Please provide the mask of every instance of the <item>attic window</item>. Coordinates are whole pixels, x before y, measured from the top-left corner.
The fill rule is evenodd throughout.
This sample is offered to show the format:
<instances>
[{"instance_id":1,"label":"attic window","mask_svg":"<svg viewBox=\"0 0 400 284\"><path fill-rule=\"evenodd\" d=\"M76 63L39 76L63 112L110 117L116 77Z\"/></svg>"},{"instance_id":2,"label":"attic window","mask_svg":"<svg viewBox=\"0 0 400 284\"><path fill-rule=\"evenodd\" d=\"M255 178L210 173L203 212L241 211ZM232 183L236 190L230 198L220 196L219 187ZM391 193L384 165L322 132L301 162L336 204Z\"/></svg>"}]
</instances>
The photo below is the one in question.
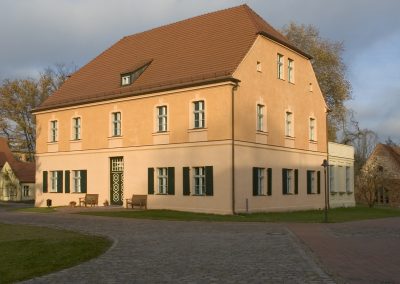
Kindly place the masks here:
<instances>
[{"instance_id":1,"label":"attic window","mask_svg":"<svg viewBox=\"0 0 400 284\"><path fill-rule=\"evenodd\" d=\"M126 86L131 84L131 79L132 75L131 73L129 74L125 74L121 75L121 84L122 86Z\"/></svg>"},{"instance_id":2,"label":"attic window","mask_svg":"<svg viewBox=\"0 0 400 284\"><path fill-rule=\"evenodd\" d=\"M132 84L135 80L139 78L139 77L146 69L150 64L152 62L149 62L132 72L126 73L121 74L121 86L127 86Z\"/></svg>"}]
</instances>

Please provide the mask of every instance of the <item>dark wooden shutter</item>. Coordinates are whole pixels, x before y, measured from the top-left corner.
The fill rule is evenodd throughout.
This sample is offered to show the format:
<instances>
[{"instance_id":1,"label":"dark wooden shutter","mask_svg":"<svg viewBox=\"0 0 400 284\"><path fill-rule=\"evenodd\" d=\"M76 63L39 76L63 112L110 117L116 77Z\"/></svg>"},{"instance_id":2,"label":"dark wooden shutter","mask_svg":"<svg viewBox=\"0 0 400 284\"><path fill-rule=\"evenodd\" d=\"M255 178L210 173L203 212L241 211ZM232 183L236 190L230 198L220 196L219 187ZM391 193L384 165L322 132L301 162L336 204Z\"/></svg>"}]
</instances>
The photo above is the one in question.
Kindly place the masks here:
<instances>
[{"instance_id":1,"label":"dark wooden shutter","mask_svg":"<svg viewBox=\"0 0 400 284\"><path fill-rule=\"evenodd\" d=\"M307 174L307 194L311 194L312 192L312 171L309 171L308 169Z\"/></svg>"},{"instance_id":2,"label":"dark wooden shutter","mask_svg":"<svg viewBox=\"0 0 400 284\"><path fill-rule=\"evenodd\" d=\"M267 171L267 180L268 178L267 184L268 182L267 187L267 195L270 196L272 195L272 168L268 168Z\"/></svg>"},{"instance_id":3,"label":"dark wooden shutter","mask_svg":"<svg viewBox=\"0 0 400 284\"><path fill-rule=\"evenodd\" d=\"M148 168L148 194L154 194L154 168Z\"/></svg>"},{"instance_id":4,"label":"dark wooden shutter","mask_svg":"<svg viewBox=\"0 0 400 284\"><path fill-rule=\"evenodd\" d=\"M65 171L65 193L70 193L70 171Z\"/></svg>"},{"instance_id":5,"label":"dark wooden shutter","mask_svg":"<svg viewBox=\"0 0 400 284\"><path fill-rule=\"evenodd\" d=\"M58 193L62 193L63 191L63 171L57 171L57 191Z\"/></svg>"},{"instance_id":6,"label":"dark wooden shutter","mask_svg":"<svg viewBox=\"0 0 400 284\"><path fill-rule=\"evenodd\" d=\"M168 167L168 194L170 195L174 195L175 193L175 174L174 167Z\"/></svg>"},{"instance_id":7,"label":"dark wooden shutter","mask_svg":"<svg viewBox=\"0 0 400 284\"><path fill-rule=\"evenodd\" d=\"M282 169L282 194L286 195L287 193L287 176L288 174L287 169Z\"/></svg>"},{"instance_id":8,"label":"dark wooden shutter","mask_svg":"<svg viewBox=\"0 0 400 284\"><path fill-rule=\"evenodd\" d=\"M295 194L298 194L298 169L296 169L294 170L295 180Z\"/></svg>"},{"instance_id":9,"label":"dark wooden shutter","mask_svg":"<svg viewBox=\"0 0 400 284\"><path fill-rule=\"evenodd\" d=\"M211 166L206 166L205 169L206 188L206 195L209 196L213 196L213 167Z\"/></svg>"},{"instance_id":10,"label":"dark wooden shutter","mask_svg":"<svg viewBox=\"0 0 400 284\"><path fill-rule=\"evenodd\" d=\"M47 171L43 171L43 178L42 182L43 188L42 186L43 193L47 193L48 191L48 173Z\"/></svg>"},{"instance_id":11,"label":"dark wooden shutter","mask_svg":"<svg viewBox=\"0 0 400 284\"><path fill-rule=\"evenodd\" d=\"M317 193L320 194L321 188L321 174L319 170L317 173Z\"/></svg>"},{"instance_id":12,"label":"dark wooden shutter","mask_svg":"<svg viewBox=\"0 0 400 284\"><path fill-rule=\"evenodd\" d=\"M190 195L190 168L188 167L183 167L183 195Z\"/></svg>"},{"instance_id":13,"label":"dark wooden shutter","mask_svg":"<svg viewBox=\"0 0 400 284\"><path fill-rule=\"evenodd\" d=\"M258 194L258 168L254 167L253 168L253 196L257 196Z\"/></svg>"},{"instance_id":14,"label":"dark wooden shutter","mask_svg":"<svg viewBox=\"0 0 400 284\"><path fill-rule=\"evenodd\" d=\"M81 181L81 192L83 193L87 193L87 170L82 170L80 171Z\"/></svg>"}]
</instances>

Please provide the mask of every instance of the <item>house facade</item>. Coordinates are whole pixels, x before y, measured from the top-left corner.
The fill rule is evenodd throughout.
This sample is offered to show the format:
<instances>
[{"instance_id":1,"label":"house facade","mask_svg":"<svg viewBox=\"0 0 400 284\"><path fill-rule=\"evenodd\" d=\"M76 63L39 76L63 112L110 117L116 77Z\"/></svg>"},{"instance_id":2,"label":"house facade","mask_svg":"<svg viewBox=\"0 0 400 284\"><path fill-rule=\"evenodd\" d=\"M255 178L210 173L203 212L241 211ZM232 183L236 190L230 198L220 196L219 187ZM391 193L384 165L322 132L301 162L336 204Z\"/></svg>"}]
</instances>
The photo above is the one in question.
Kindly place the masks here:
<instances>
[{"instance_id":1,"label":"house facade","mask_svg":"<svg viewBox=\"0 0 400 284\"><path fill-rule=\"evenodd\" d=\"M7 140L4 138L0 137L0 201L26 201L35 199L35 163L25 162L16 160L8 145Z\"/></svg>"},{"instance_id":2,"label":"house facade","mask_svg":"<svg viewBox=\"0 0 400 284\"><path fill-rule=\"evenodd\" d=\"M377 144L374 150L368 159L366 164L372 163L376 163L378 167L379 173L382 177L383 180L382 185L376 188L375 196L375 200L376 204L386 206L396 207L400 207L400 147L391 145L381 144ZM357 196L360 203L364 202L362 196Z\"/></svg>"},{"instance_id":3,"label":"house facade","mask_svg":"<svg viewBox=\"0 0 400 284\"><path fill-rule=\"evenodd\" d=\"M246 5L200 16L127 37L122 39L72 75L56 93L35 110L37 130L36 206L45 206L48 198L55 205L66 205L87 193L99 193L99 204L108 201L113 205L121 206L134 194L147 194L149 209L166 209L226 214L241 212L278 211L322 208L324 204L322 160L327 159L326 106L311 65L309 56L295 47Z\"/></svg>"},{"instance_id":4,"label":"house facade","mask_svg":"<svg viewBox=\"0 0 400 284\"><path fill-rule=\"evenodd\" d=\"M352 146L330 142L328 143L329 163L328 183L329 185L329 204L331 208L342 207L355 207L354 176L354 147Z\"/></svg>"}]
</instances>

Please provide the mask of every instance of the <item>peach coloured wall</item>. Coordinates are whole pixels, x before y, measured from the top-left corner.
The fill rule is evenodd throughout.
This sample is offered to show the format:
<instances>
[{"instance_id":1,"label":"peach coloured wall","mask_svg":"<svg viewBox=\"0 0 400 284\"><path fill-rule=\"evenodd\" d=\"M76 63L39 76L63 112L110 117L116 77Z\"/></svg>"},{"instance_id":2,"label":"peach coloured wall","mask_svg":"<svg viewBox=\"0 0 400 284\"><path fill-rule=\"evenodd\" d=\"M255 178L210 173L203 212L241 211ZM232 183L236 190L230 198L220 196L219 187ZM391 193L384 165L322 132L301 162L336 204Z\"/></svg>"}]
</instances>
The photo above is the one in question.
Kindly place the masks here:
<instances>
[{"instance_id":1,"label":"peach coloured wall","mask_svg":"<svg viewBox=\"0 0 400 284\"><path fill-rule=\"evenodd\" d=\"M237 178L236 185L236 212L282 211L313 209L320 209L324 207L324 181L322 161L327 157L322 153L294 150L289 151L285 148L270 146L259 146L255 147L250 143L239 143L235 148L236 169L234 174ZM268 168L272 168L272 196L253 196L252 187L252 167ZM286 195L282 195L282 168L299 169L299 181L298 194ZM306 171L309 170L321 171L321 190L320 194L307 194L307 180Z\"/></svg>"},{"instance_id":2,"label":"peach coloured wall","mask_svg":"<svg viewBox=\"0 0 400 284\"><path fill-rule=\"evenodd\" d=\"M70 201L77 201L85 194L79 193L42 193L42 171L69 170L87 170L87 193L99 193L99 206L106 200L110 201L110 172L109 157L124 156L124 204L126 198L130 198L134 194L147 194L147 171L149 167L155 168L160 167L175 167L175 195L148 195L148 209L167 209L226 214L232 214L232 206L230 161L231 145L224 142L215 143L198 143L164 146L134 147L96 151L85 151L37 155L37 172L36 176L37 184L36 206L46 206L46 199L51 199L53 206L61 206L68 205ZM183 196L183 183L182 170L184 166L192 167L197 166L213 166L214 190L214 196ZM73 183L71 181L71 192Z\"/></svg>"},{"instance_id":3,"label":"peach coloured wall","mask_svg":"<svg viewBox=\"0 0 400 284\"><path fill-rule=\"evenodd\" d=\"M310 61L285 47L275 43L263 36L259 36L235 73L235 77L241 80L235 99L236 110L235 115L236 126L235 131L237 140L252 142L266 141L266 144L277 146L288 146L292 148L322 152L327 152L326 129L326 106L314 74ZM255 111L257 102L266 106L266 133L256 133L256 116ZM285 113L289 110L294 114L294 139L285 139ZM317 137L316 142L309 142L309 117L316 118ZM284 55L284 81L277 78L277 53ZM287 58L294 60L294 83L289 83L287 79ZM262 72L257 71L257 62L261 63ZM310 91L310 82L314 88Z\"/></svg>"}]
</instances>

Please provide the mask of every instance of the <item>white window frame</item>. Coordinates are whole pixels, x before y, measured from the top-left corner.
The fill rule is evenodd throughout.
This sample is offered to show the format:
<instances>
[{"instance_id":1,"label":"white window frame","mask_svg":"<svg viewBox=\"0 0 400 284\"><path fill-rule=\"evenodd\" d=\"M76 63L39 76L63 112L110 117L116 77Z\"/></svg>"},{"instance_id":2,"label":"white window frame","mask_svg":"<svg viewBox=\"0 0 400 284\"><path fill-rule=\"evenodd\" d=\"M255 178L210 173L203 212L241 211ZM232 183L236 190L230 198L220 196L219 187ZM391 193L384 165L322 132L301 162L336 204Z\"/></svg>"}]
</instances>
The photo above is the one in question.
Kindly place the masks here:
<instances>
[{"instance_id":1,"label":"white window frame","mask_svg":"<svg viewBox=\"0 0 400 284\"><path fill-rule=\"evenodd\" d=\"M329 191L332 193L336 193L335 180L336 179L335 174L336 170L335 169L335 165L329 165Z\"/></svg>"},{"instance_id":2,"label":"white window frame","mask_svg":"<svg viewBox=\"0 0 400 284\"><path fill-rule=\"evenodd\" d=\"M161 105L163 106L157 106L157 131L160 132L167 132L168 130L168 109L166 105Z\"/></svg>"},{"instance_id":3,"label":"white window frame","mask_svg":"<svg viewBox=\"0 0 400 284\"><path fill-rule=\"evenodd\" d=\"M193 170L193 181L194 179L193 188L193 195L206 195L206 182L205 177L206 179L205 172L205 167L194 167Z\"/></svg>"},{"instance_id":4,"label":"white window frame","mask_svg":"<svg viewBox=\"0 0 400 284\"><path fill-rule=\"evenodd\" d=\"M286 111L285 116L285 136L289 137L293 137L293 113L290 111Z\"/></svg>"},{"instance_id":5,"label":"white window frame","mask_svg":"<svg viewBox=\"0 0 400 284\"><path fill-rule=\"evenodd\" d=\"M257 193L259 196L266 195L266 193L265 188L266 190L265 181L266 181L265 176L265 168L257 168L257 183L258 181L257 188Z\"/></svg>"},{"instance_id":6,"label":"white window frame","mask_svg":"<svg viewBox=\"0 0 400 284\"><path fill-rule=\"evenodd\" d=\"M311 182L310 180L311 184L311 194L316 194L317 192L317 184L316 175L316 171L312 170L308 172L312 173L311 174L310 177L311 175Z\"/></svg>"},{"instance_id":7,"label":"white window frame","mask_svg":"<svg viewBox=\"0 0 400 284\"><path fill-rule=\"evenodd\" d=\"M28 185L24 185L23 188L23 196L25 197L29 197L30 195L30 187Z\"/></svg>"},{"instance_id":8,"label":"white window frame","mask_svg":"<svg viewBox=\"0 0 400 284\"><path fill-rule=\"evenodd\" d=\"M290 83L294 83L294 60L289 58L288 59L288 82Z\"/></svg>"},{"instance_id":9,"label":"white window frame","mask_svg":"<svg viewBox=\"0 0 400 284\"><path fill-rule=\"evenodd\" d=\"M121 78L121 86L126 86L131 84L132 82L131 83L132 79L132 74L124 74L126 75L122 75Z\"/></svg>"},{"instance_id":10,"label":"white window frame","mask_svg":"<svg viewBox=\"0 0 400 284\"><path fill-rule=\"evenodd\" d=\"M316 119L312 117L310 117L309 120L309 139L310 141L314 141L318 140L316 138Z\"/></svg>"},{"instance_id":11,"label":"white window frame","mask_svg":"<svg viewBox=\"0 0 400 284\"><path fill-rule=\"evenodd\" d=\"M257 104L256 111L257 111L257 115L256 130L260 132L264 132L265 131L264 122L264 112L265 106L261 104Z\"/></svg>"},{"instance_id":12,"label":"white window frame","mask_svg":"<svg viewBox=\"0 0 400 284\"><path fill-rule=\"evenodd\" d=\"M50 192L58 192L58 172L56 171L50 171Z\"/></svg>"},{"instance_id":13,"label":"white window frame","mask_svg":"<svg viewBox=\"0 0 400 284\"><path fill-rule=\"evenodd\" d=\"M73 116L72 121L73 136L72 139L75 140L80 140L81 138L81 117L74 117Z\"/></svg>"},{"instance_id":14,"label":"white window frame","mask_svg":"<svg viewBox=\"0 0 400 284\"><path fill-rule=\"evenodd\" d=\"M117 137L122 136L122 122L121 124L122 119L122 115L120 111L116 111L111 113L111 127L112 133L111 133L113 137Z\"/></svg>"},{"instance_id":15,"label":"white window frame","mask_svg":"<svg viewBox=\"0 0 400 284\"><path fill-rule=\"evenodd\" d=\"M284 80L284 57L283 55L278 53L277 56L277 75L278 79Z\"/></svg>"},{"instance_id":16,"label":"white window frame","mask_svg":"<svg viewBox=\"0 0 400 284\"><path fill-rule=\"evenodd\" d=\"M168 168L164 168L166 167L162 168L157 168L157 182L158 180L157 186L158 194L168 194Z\"/></svg>"},{"instance_id":17,"label":"white window frame","mask_svg":"<svg viewBox=\"0 0 400 284\"><path fill-rule=\"evenodd\" d=\"M205 128L205 101L203 100L193 101L193 123L194 129L198 129Z\"/></svg>"},{"instance_id":18,"label":"white window frame","mask_svg":"<svg viewBox=\"0 0 400 284\"><path fill-rule=\"evenodd\" d=\"M292 169L286 169L287 173L286 186L286 194L294 194L294 170Z\"/></svg>"},{"instance_id":19,"label":"white window frame","mask_svg":"<svg viewBox=\"0 0 400 284\"><path fill-rule=\"evenodd\" d=\"M50 123L50 142L57 142L58 140L58 120L51 120Z\"/></svg>"},{"instance_id":20,"label":"white window frame","mask_svg":"<svg viewBox=\"0 0 400 284\"><path fill-rule=\"evenodd\" d=\"M351 193L352 192L351 187L351 168L350 166L346 166L345 169L345 183L346 191L347 193Z\"/></svg>"},{"instance_id":21,"label":"white window frame","mask_svg":"<svg viewBox=\"0 0 400 284\"><path fill-rule=\"evenodd\" d=\"M72 171L73 173L72 177L73 181L73 191L77 193L81 193L82 191L82 183L81 185L82 178L81 171L79 170L74 170Z\"/></svg>"},{"instance_id":22,"label":"white window frame","mask_svg":"<svg viewBox=\"0 0 400 284\"><path fill-rule=\"evenodd\" d=\"M257 72L262 72L262 65L260 61L257 61L257 63L256 68Z\"/></svg>"}]
</instances>

